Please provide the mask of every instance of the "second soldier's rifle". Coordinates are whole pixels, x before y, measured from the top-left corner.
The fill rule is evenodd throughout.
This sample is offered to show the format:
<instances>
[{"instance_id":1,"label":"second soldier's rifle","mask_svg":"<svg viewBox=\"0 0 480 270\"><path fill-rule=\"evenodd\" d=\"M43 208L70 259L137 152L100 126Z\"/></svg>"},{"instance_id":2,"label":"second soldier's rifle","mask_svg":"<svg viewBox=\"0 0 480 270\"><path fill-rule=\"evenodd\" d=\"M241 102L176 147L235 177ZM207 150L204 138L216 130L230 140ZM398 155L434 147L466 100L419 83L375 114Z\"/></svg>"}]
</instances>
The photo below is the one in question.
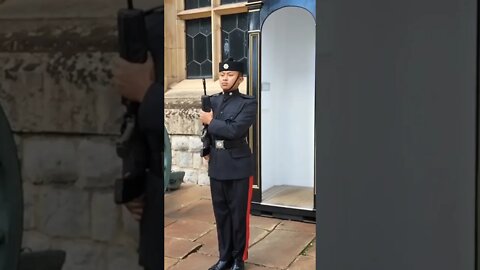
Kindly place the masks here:
<instances>
[{"instance_id":1,"label":"second soldier's rifle","mask_svg":"<svg viewBox=\"0 0 480 270\"><path fill-rule=\"evenodd\" d=\"M205 125L202 131L201 140L203 145L202 148L201 153L201 157L205 157L205 156L209 155L210 151L211 140L209 135L208 132L208 125L203 124ZM206 83L204 77L202 80L203 84L204 94L201 98L202 110L206 112L210 112L211 110L211 106L210 97L207 95L206 90Z\"/></svg>"}]
</instances>

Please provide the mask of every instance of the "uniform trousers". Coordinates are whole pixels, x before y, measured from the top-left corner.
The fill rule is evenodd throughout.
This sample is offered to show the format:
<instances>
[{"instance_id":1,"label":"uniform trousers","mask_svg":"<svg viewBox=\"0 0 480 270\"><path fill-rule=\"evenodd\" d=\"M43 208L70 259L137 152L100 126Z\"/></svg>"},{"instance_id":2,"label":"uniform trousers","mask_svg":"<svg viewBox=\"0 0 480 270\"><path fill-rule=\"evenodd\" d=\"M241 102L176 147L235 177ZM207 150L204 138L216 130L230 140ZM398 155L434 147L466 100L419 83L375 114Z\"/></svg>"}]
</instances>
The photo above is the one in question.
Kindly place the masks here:
<instances>
[{"instance_id":1,"label":"uniform trousers","mask_svg":"<svg viewBox=\"0 0 480 270\"><path fill-rule=\"evenodd\" d=\"M211 178L210 185L214 214L216 222L220 260L227 261L233 259L238 259L247 260L248 256L249 226L250 208L252 192L253 177L235 180L220 180Z\"/></svg>"}]
</instances>

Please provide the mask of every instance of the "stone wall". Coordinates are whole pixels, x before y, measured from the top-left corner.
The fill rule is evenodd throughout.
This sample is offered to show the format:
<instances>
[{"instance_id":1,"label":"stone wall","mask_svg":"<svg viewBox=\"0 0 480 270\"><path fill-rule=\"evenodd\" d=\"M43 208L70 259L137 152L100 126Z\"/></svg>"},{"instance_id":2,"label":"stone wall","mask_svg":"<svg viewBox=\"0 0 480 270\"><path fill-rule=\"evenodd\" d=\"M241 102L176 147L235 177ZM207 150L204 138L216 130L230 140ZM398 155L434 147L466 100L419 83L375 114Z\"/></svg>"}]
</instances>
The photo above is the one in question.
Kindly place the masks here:
<instances>
[{"instance_id":1,"label":"stone wall","mask_svg":"<svg viewBox=\"0 0 480 270\"><path fill-rule=\"evenodd\" d=\"M96 1L92 0L0 0L0 103L6 112L15 134L24 184L25 213L23 247L33 250L60 249L68 252L64 270L106 270L139 269L137 253L138 225L124 209L113 203L112 186L115 179L120 176L121 161L116 157L114 142L117 137L123 109L111 83L111 61L116 52L116 11L126 3L115 0ZM158 5L159 1L136 1L142 7Z\"/></svg>"},{"instance_id":2,"label":"stone wall","mask_svg":"<svg viewBox=\"0 0 480 270\"><path fill-rule=\"evenodd\" d=\"M197 107L200 106L200 102L191 97L185 97L181 98L177 96L175 92L170 92L166 95L165 108L166 128L171 135L172 155L172 170L176 171L178 170L185 171L184 182L205 185L209 184L207 161L200 157L200 152L202 145L199 134L201 134L202 126L198 120L198 112Z\"/></svg>"}]
</instances>

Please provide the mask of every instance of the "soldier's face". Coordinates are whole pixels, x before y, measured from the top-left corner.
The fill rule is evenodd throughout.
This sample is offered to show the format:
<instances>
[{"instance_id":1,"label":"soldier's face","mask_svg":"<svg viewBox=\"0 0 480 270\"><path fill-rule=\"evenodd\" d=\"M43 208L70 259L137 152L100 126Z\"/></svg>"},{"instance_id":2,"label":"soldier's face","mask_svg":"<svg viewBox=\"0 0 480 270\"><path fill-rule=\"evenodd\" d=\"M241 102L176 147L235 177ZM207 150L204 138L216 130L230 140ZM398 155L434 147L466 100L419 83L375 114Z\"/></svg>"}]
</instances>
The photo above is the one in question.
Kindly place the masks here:
<instances>
[{"instance_id":1,"label":"soldier's face","mask_svg":"<svg viewBox=\"0 0 480 270\"><path fill-rule=\"evenodd\" d=\"M243 78L238 71L221 71L219 75L219 80L222 90L236 89L238 86L243 80Z\"/></svg>"}]
</instances>

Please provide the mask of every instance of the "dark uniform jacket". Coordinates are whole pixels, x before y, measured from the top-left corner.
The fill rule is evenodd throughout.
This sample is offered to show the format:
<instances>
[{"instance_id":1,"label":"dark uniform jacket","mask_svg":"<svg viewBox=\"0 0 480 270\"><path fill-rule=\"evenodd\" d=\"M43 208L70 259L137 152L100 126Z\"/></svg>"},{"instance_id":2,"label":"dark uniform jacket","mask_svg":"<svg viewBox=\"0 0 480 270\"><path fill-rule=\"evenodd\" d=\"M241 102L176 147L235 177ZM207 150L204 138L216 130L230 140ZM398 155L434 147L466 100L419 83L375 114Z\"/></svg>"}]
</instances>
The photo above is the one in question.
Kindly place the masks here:
<instances>
[{"instance_id":1,"label":"dark uniform jacket","mask_svg":"<svg viewBox=\"0 0 480 270\"><path fill-rule=\"evenodd\" d=\"M210 123L208 127L208 132L211 136L212 142L210 149L209 168L208 172L210 177L218 180L229 180L247 178L253 175L255 168L253 155L246 140L249 129L255 122L257 114L257 102L255 97L242 94L238 90L214 95L210 97L214 118ZM230 149L218 149L216 146L216 140L224 141L236 142L237 146Z\"/></svg>"},{"instance_id":2,"label":"dark uniform jacket","mask_svg":"<svg viewBox=\"0 0 480 270\"><path fill-rule=\"evenodd\" d=\"M160 169L160 171L151 170L147 173L145 181L145 206L140 224L139 263L147 269L163 269L164 265L164 229L163 215L164 201L163 166L161 154L163 150L164 120L164 108L163 65L164 61L163 38L164 34L163 29L163 11L154 13L146 18L149 35L148 40L149 49L152 55L155 64L156 82L150 86L139 108L138 115L138 125L145 138L145 142L150 149L150 163L157 163L156 169Z\"/></svg>"}]
</instances>

